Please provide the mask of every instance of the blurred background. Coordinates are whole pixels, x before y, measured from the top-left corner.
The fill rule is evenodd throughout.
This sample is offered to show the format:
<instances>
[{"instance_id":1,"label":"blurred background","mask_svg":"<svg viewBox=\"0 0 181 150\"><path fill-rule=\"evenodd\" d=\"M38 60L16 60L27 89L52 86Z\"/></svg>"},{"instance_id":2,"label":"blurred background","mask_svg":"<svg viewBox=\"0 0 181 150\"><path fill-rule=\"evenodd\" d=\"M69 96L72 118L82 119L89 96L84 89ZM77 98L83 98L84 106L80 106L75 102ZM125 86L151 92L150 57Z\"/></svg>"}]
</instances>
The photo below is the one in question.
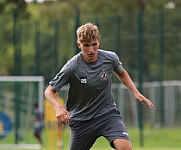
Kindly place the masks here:
<instances>
[{"instance_id":1,"label":"blurred background","mask_svg":"<svg viewBox=\"0 0 181 150\"><path fill-rule=\"evenodd\" d=\"M175 0L98 0L94 1L90 0L0 0L0 76L2 76L0 83L0 110L9 116L14 126L15 134L15 138L13 142L18 143L20 140L19 131L31 129L33 123L31 119L33 110L32 104L38 101L41 105L43 112L43 90L64 64L74 55L80 51L77 47L76 42L76 31L79 26L90 21L99 27L101 38L101 43L100 48L107 50L115 51L119 56L124 68L128 71L131 77L141 92L152 100L155 105L154 110L148 110L148 108L140 105L135 102L133 97L127 89L119 83L115 76L113 79L113 92L118 108L123 115L125 122L128 127L137 127L140 131L140 144L143 145L143 127L156 128L167 127L176 128L180 127L181 121L181 38L181 0ZM7 76L42 76L41 80L37 78L22 79L22 81L17 83L20 79L15 79L11 80L3 78ZM60 91L60 95L66 102L67 92L67 86ZM44 86L42 91L42 83Z\"/></svg>"}]
</instances>

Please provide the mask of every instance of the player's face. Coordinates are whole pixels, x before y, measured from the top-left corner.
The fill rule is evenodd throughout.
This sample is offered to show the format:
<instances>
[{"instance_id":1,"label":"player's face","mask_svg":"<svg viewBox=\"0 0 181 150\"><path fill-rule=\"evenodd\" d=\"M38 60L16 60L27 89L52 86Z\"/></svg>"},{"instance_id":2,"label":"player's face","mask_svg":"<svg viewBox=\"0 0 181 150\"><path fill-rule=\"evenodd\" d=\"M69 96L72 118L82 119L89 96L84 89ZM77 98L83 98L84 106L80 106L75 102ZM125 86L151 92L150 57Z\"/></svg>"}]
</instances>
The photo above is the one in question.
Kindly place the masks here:
<instances>
[{"instance_id":1,"label":"player's face","mask_svg":"<svg viewBox=\"0 0 181 150\"><path fill-rule=\"evenodd\" d=\"M95 40L97 41L88 42L90 43L85 42L81 43L83 42L77 42L78 46L82 51L83 56L86 61L89 62L95 62L97 60L98 52L99 44L100 44L99 40Z\"/></svg>"}]
</instances>

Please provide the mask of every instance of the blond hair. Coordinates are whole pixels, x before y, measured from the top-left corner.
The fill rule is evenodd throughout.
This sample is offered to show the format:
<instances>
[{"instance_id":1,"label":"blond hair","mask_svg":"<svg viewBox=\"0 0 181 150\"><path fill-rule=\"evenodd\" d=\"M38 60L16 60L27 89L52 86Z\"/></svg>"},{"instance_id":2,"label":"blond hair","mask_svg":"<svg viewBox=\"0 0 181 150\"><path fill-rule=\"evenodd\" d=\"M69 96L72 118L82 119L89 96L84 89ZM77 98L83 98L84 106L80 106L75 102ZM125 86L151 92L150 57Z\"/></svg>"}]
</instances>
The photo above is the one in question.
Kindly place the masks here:
<instances>
[{"instance_id":1,"label":"blond hair","mask_svg":"<svg viewBox=\"0 0 181 150\"><path fill-rule=\"evenodd\" d=\"M91 23L87 23L81 26L77 29L77 41L82 42L89 42L87 43L94 41L99 40L100 36L98 27L95 25Z\"/></svg>"}]
</instances>

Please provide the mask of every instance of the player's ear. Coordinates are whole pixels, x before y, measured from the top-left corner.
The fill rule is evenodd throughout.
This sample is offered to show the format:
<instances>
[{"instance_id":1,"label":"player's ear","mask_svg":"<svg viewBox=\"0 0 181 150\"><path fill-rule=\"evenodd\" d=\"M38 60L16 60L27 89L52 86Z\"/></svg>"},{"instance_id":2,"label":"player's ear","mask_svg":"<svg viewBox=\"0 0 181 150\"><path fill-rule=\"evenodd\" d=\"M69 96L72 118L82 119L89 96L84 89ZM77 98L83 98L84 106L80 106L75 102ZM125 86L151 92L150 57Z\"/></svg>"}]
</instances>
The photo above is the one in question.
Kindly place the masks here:
<instances>
[{"instance_id":1,"label":"player's ear","mask_svg":"<svg viewBox=\"0 0 181 150\"><path fill-rule=\"evenodd\" d=\"M100 36L98 39L99 44L100 46Z\"/></svg>"},{"instance_id":2,"label":"player's ear","mask_svg":"<svg viewBox=\"0 0 181 150\"><path fill-rule=\"evenodd\" d=\"M80 48L80 42L78 40L77 43L78 48Z\"/></svg>"}]
</instances>

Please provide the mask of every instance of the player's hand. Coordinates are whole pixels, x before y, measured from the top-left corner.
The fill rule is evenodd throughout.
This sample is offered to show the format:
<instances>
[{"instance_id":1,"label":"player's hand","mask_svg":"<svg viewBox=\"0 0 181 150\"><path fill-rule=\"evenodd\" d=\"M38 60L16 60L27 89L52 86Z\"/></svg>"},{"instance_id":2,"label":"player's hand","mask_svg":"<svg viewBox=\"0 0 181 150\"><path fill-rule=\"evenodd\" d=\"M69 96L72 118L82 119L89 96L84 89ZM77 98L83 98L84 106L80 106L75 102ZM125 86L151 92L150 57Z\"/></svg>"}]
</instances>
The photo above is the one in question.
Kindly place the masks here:
<instances>
[{"instance_id":1,"label":"player's hand","mask_svg":"<svg viewBox=\"0 0 181 150\"><path fill-rule=\"evenodd\" d=\"M139 101L140 101L141 104L147 103L146 104L151 108L155 107L154 106L152 102L140 93L136 93L138 94L135 94L135 98Z\"/></svg>"},{"instance_id":2,"label":"player's hand","mask_svg":"<svg viewBox=\"0 0 181 150\"><path fill-rule=\"evenodd\" d=\"M69 122L69 112L62 106L58 106L56 109L56 118L57 118L59 123L62 124L70 123Z\"/></svg>"}]
</instances>

